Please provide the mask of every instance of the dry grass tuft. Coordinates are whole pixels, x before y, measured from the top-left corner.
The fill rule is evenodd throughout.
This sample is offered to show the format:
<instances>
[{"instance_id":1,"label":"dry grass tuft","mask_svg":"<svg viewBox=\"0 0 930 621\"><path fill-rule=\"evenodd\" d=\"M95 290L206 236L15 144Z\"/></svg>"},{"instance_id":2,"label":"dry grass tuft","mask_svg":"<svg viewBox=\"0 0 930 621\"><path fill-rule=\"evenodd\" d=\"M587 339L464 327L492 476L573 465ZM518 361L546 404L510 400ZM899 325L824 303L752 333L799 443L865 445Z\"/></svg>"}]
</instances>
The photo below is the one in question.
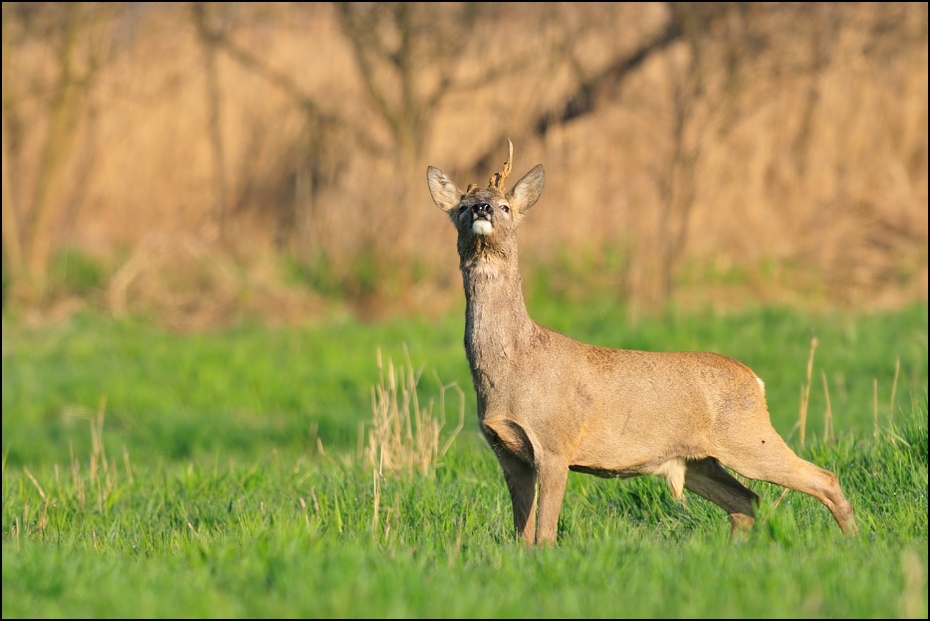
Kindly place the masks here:
<instances>
[{"instance_id":1,"label":"dry grass tuft","mask_svg":"<svg viewBox=\"0 0 930 621\"><path fill-rule=\"evenodd\" d=\"M375 485L378 490L377 479L387 473L395 474L416 472L422 475L429 475L441 464L441 460L464 425L465 398L464 393L455 383L443 385L439 383L438 412L434 415L434 402L431 398L425 408L421 408L417 387L421 374L413 369L405 346L405 365L396 368L392 360L388 360L386 371L383 365L380 348L377 353L379 384L372 387L372 427L368 434L364 455L367 462L376 472ZM446 417L445 394L450 389L455 391L459 398L459 418L457 427L443 438L442 433Z\"/></svg>"}]
</instances>

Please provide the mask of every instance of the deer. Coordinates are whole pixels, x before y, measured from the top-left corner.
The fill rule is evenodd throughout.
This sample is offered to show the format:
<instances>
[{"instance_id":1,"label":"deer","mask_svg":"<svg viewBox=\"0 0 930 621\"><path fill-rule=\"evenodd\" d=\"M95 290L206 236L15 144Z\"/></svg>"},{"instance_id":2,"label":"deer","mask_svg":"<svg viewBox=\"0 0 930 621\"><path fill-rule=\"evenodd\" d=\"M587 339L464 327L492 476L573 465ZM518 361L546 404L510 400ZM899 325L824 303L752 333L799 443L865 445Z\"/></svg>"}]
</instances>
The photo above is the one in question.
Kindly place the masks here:
<instances>
[{"instance_id":1,"label":"deer","mask_svg":"<svg viewBox=\"0 0 930 621\"><path fill-rule=\"evenodd\" d=\"M726 467L749 479L765 481L813 496L827 507L844 535L857 533L852 507L842 492L837 475L798 457L773 427L767 407L763 382L746 364L713 352L656 352L610 348L584 343L532 321L525 305L518 263L517 229L528 210L536 204L544 185L544 167L538 163L507 192L503 183L512 171L513 144L508 138L508 157L501 172L492 174L487 187L469 183L464 192L437 167L427 166L427 181L432 201L449 216L457 231L457 246L466 302L464 345L476 395L480 430L500 464L511 499L515 534L529 546L556 544L559 517L570 470L612 479L651 475L665 478L675 499L683 502L685 489L721 507L730 516L732 537L751 530L760 497L727 471Z\"/></svg>"}]
</instances>

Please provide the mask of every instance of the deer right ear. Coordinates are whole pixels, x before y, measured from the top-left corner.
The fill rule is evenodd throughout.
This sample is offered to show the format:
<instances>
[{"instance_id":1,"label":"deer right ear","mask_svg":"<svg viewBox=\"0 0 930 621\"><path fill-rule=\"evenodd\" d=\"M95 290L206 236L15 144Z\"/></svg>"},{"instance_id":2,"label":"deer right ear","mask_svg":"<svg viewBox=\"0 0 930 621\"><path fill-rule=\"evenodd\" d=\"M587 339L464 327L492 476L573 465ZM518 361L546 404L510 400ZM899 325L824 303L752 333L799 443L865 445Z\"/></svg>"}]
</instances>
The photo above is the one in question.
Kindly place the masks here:
<instances>
[{"instance_id":1,"label":"deer right ear","mask_svg":"<svg viewBox=\"0 0 930 621\"><path fill-rule=\"evenodd\" d=\"M429 166L427 170L427 180L431 196L436 205L447 212L458 206L462 193L452 181L436 167Z\"/></svg>"},{"instance_id":2,"label":"deer right ear","mask_svg":"<svg viewBox=\"0 0 930 621\"><path fill-rule=\"evenodd\" d=\"M512 208L516 209L517 213L522 214L536 203L542 191L544 183L544 170L542 165L538 164L519 180L509 194Z\"/></svg>"}]
</instances>

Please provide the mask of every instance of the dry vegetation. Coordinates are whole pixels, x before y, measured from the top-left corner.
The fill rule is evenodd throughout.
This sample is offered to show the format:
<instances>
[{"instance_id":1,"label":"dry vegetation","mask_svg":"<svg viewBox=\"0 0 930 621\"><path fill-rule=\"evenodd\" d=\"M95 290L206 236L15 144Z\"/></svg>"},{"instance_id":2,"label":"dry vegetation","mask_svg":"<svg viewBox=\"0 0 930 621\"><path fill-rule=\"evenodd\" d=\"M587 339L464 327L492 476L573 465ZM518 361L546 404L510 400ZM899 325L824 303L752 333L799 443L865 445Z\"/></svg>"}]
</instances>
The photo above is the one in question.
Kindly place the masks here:
<instances>
[{"instance_id":1,"label":"dry vegetation","mask_svg":"<svg viewBox=\"0 0 930 621\"><path fill-rule=\"evenodd\" d=\"M464 425L465 407L465 393L454 383L443 385L436 379L439 386L439 406L431 399L425 407L421 407L418 386L422 371L415 371L405 349L405 365L395 366L392 360L388 360L387 369L383 366L380 348L377 353L379 383L371 388L372 417L371 426L367 431L367 445L362 449L366 462L380 477L387 473L407 473L418 472L426 476L434 471ZM441 433L447 421L446 392L452 390L458 397L458 425L451 432Z\"/></svg>"},{"instance_id":2,"label":"dry vegetation","mask_svg":"<svg viewBox=\"0 0 930 621\"><path fill-rule=\"evenodd\" d=\"M293 4L3 3L2 148L4 307L44 307L68 293L119 312L152 312L169 322L211 324L245 311L280 318L305 318L321 295L346 299L364 313L440 310L460 299L453 230L431 204L424 179L426 166L434 163L462 181L483 181L504 156L505 136L516 144L515 175L544 162L549 185L523 234L524 269L547 269L552 286L570 294L581 276L633 303L647 306L673 299L685 304L727 300L721 286L764 301L889 305L927 297L927 3L689 3ZM63 291L54 277L57 256L75 252L99 272L86 287Z\"/></svg>"}]
</instances>

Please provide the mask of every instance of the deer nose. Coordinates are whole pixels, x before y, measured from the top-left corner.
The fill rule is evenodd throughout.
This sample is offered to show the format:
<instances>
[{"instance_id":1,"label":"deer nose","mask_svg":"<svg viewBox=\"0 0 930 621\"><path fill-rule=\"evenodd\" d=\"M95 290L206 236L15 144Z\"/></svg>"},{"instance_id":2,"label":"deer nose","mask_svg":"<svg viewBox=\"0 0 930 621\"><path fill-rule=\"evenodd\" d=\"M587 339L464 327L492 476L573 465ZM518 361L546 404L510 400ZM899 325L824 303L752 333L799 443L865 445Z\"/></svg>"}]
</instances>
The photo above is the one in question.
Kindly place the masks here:
<instances>
[{"instance_id":1,"label":"deer nose","mask_svg":"<svg viewBox=\"0 0 930 621\"><path fill-rule=\"evenodd\" d=\"M476 203L472 208L473 212L478 215L486 216L490 214L491 210L491 205L487 203Z\"/></svg>"}]
</instances>

